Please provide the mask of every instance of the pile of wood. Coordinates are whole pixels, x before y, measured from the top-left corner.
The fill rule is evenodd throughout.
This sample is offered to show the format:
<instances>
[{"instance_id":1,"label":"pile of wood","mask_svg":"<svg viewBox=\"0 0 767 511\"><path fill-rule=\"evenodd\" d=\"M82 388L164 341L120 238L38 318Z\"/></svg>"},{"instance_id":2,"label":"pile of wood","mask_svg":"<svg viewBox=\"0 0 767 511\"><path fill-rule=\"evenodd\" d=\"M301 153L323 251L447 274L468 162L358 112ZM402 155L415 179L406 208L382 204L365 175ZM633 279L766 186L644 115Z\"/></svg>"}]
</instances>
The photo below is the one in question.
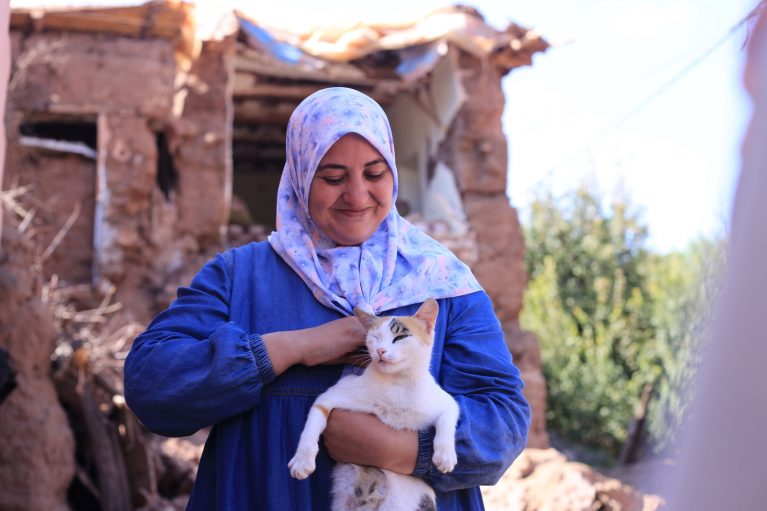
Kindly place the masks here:
<instances>
[{"instance_id":1,"label":"pile of wood","mask_svg":"<svg viewBox=\"0 0 767 511\"><path fill-rule=\"evenodd\" d=\"M7 356L7 367L14 384L5 386L6 394L0 402L0 436L6 440L0 444L0 459L14 462L0 464L0 510L48 509L155 510L183 509L192 487L206 432L192 443L176 439L169 441L148 433L126 406L123 389L123 364L133 340L144 326L128 320L122 305L115 300L115 288L95 289L89 284L69 285L54 275L44 280L42 260L56 249L53 243L40 246L42 228L31 227L35 211L25 209L18 200L25 190L15 189L1 193L7 212L0 260L0 348ZM53 240L66 238L67 230L61 229Z\"/></svg>"},{"instance_id":2,"label":"pile of wood","mask_svg":"<svg viewBox=\"0 0 767 511\"><path fill-rule=\"evenodd\" d=\"M73 430L75 441L76 476L69 489L70 502L76 509L128 510L140 508L147 510L183 509L194 481L196 466L192 461L177 457L164 448L160 438L146 431L127 407L124 399L122 367L133 340L143 329L142 325L126 321L119 312L123 306L113 300L115 289L110 287L103 294L94 292L90 286L62 286L54 275L42 288L43 299L53 311L58 339L53 358L52 378Z\"/></svg>"}]
</instances>

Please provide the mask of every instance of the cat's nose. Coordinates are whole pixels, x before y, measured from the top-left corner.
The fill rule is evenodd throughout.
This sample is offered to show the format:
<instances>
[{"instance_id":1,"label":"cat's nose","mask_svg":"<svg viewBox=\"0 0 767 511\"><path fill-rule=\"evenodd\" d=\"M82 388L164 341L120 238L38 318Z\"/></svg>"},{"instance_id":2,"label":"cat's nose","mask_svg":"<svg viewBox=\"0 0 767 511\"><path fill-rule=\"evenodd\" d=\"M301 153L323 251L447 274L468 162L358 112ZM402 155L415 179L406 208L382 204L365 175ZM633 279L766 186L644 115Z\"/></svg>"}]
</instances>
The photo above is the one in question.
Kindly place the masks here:
<instances>
[{"instance_id":1,"label":"cat's nose","mask_svg":"<svg viewBox=\"0 0 767 511\"><path fill-rule=\"evenodd\" d=\"M380 360L381 360L386 352L386 349L384 348L377 348L377 350L376 350Z\"/></svg>"}]
</instances>

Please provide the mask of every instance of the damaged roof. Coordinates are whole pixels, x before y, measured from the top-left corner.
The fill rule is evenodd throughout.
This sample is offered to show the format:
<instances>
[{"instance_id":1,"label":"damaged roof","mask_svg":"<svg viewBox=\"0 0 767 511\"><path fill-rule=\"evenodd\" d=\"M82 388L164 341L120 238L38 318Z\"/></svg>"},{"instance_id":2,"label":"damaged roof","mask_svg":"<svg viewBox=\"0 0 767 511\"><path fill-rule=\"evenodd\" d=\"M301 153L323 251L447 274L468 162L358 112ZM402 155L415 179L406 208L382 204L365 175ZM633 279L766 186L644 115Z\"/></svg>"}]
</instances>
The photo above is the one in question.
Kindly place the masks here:
<instances>
[{"instance_id":1,"label":"damaged roof","mask_svg":"<svg viewBox=\"0 0 767 511\"><path fill-rule=\"evenodd\" d=\"M536 32L511 23L503 32L488 25L475 9L461 5L436 10L421 18L407 22L392 24L361 23L344 28L324 27L300 33L267 28L241 12L235 11L238 39L242 44L238 47L234 96L241 98L275 97L300 99L328 85L344 85L360 89L385 105L401 91L412 89L419 80L430 73L452 45L482 60L490 63L504 75L513 68L531 64L533 55L546 50L550 45ZM290 79L290 84L281 83L282 79Z\"/></svg>"},{"instance_id":2,"label":"damaged roof","mask_svg":"<svg viewBox=\"0 0 767 511\"><path fill-rule=\"evenodd\" d=\"M239 43L236 68L242 71L286 78L347 85L365 89L382 100L399 89L406 88L429 72L451 44L479 58L488 60L504 74L515 67L531 64L533 54L548 49L548 43L536 32L511 23L504 31L491 27L473 7L456 6L438 9L421 18L401 23L361 23L348 27L324 27L299 33L267 27L240 11L219 12L218 38L236 33ZM175 42L177 60L186 66L199 52L200 40L211 35L201 35L195 16L195 4L178 0L157 0L138 5L92 8L52 8L38 7L11 10L11 29L30 31L52 30L108 33L140 38L162 38ZM315 90L309 86L294 90L280 90L239 77L235 85L235 95L258 96L263 94L305 96Z\"/></svg>"},{"instance_id":3,"label":"damaged roof","mask_svg":"<svg viewBox=\"0 0 767 511\"><path fill-rule=\"evenodd\" d=\"M534 53L545 50L549 45L536 32L511 23L505 31L499 31L487 24L479 12L474 8L458 5L435 10L421 18L396 24L359 23L349 27L324 27L301 33L282 35L290 40L285 41L309 54L329 61L346 62L364 57L377 51L399 50L440 41L450 42L479 58L489 58L496 54L506 52L514 55L514 67L531 63L531 58ZM249 32L254 29L265 30L242 13L236 12L243 30Z\"/></svg>"}]
</instances>

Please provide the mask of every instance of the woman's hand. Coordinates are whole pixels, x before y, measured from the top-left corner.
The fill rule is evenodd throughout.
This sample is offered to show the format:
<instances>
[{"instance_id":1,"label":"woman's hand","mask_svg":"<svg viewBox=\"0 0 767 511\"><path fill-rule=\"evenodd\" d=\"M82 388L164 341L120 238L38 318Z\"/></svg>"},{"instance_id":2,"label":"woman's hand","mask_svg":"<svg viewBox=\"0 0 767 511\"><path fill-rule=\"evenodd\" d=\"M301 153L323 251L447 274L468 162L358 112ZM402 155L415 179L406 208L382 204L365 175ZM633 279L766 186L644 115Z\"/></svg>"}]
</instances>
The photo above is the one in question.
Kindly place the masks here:
<instances>
[{"instance_id":1,"label":"woman's hand","mask_svg":"<svg viewBox=\"0 0 767 511\"><path fill-rule=\"evenodd\" d=\"M272 363L275 374L279 375L292 365L299 364L310 366L327 363L345 361L348 354L365 343L366 330L355 316L351 316L329 322L319 326L301 330L270 333L262 336L263 340Z\"/></svg>"},{"instance_id":2,"label":"woman's hand","mask_svg":"<svg viewBox=\"0 0 767 511\"><path fill-rule=\"evenodd\" d=\"M410 476L415 468L418 454L418 433L410 430L396 430L386 425L373 415L339 409L334 409L329 416L327 426L323 434L324 443L331 457L338 462L351 463L382 468Z\"/></svg>"},{"instance_id":3,"label":"woman's hand","mask_svg":"<svg viewBox=\"0 0 767 511\"><path fill-rule=\"evenodd\" d=\"M348 354L361 346L364 346L367 332L356 317L351 316L329 322L322 325L301 331L302 356L299 363L309 366L327 363L342 359Z\"/></svg>"},{"instance_id":4,"label":"woman's hand","mask_svg":"<svg viewBox=\"0 0 767 511\"><path fill-rule=\"evenodd\" d=\"M366 346L360 346L354 350L338 358L324 362L325 365L351 365L363 368L367 367L371 361L370 354Z\"/></svg>"}]
</instances>

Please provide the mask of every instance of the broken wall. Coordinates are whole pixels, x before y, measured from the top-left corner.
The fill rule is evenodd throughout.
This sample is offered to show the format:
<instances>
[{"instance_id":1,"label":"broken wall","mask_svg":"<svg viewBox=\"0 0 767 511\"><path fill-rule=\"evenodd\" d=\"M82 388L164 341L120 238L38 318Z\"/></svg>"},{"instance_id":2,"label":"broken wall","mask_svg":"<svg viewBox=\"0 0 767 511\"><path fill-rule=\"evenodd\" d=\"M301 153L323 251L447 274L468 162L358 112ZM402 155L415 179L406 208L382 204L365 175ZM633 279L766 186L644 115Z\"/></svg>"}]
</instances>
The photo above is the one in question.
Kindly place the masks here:
<instances>
[{"instance_id":1,"label":"broken wall","mask_svg":"<svg viewBox=\"0 0 767 511\"><path fill-rule=\"evenodd\" d=\"M186 273L220 243L228 217L231 182L231 40L207 43L189 72L178 70L172 42L162 39L137 39L113 35L58 32L29 34L12 30L13 59L6 120L9 141L4 189L29 185L25 206L36 213L31 222L41 229L42 246L49 246L58 234L62 238L45 262L46 274L56 273L71 283L118 284L118 299L127 305L127 318L146 321L170 300L166 286L175 289L179 276ZM91 124L96 140L60 140L73 123ZM77 219L68 227L65 221L78 209Z\"/></svg>"},{"instance_id":2,"label":"broken wall","mask_svg":"<svg viewBox=\"0 0 767 511\"><path fill-rule=\"evenodd\" d=\"M191 236L202 246L212 246L221 242L224 228L229 219L232 185L232 158L231 149L233 122L232 91L232 78L234 71L234 41L232 37L221 41L207 41L203 43L202 52L185 78L185 87L176 95L178 105L182 95L184 105L171 142L176 148L174 161L178 174L178 192L177 196L180 220L179 233L183 236Z\"/></svg>"},{"instance_id":3,"label":"broken wall","mask_svg":"<svg viewBox=\"0 0 767 511\"><path fill-rule=\"evenodd\" d=\"M192 67L180 69L171 43L164 39L48 31L41 27L11 31L13 61L6 113L7 153L3 190L13 195L13 224L6 229L4 254L27 259L11 268L0 260L0 325L0 343L17 363L19 386L2 406L0 429L7 441L0 450L0 509L68 509L67 502L100 500L104 509L126 509L131 499L137 508L156 496L159 483L153 480L151 444L137 443L138 426L124 410L124 423L136 429L119 434L128 438L123 465L113 413L89 401L90 408L79 408L96 382L106 382L110 394L121 397L121 378L105 380L103 366L123 360L94 341L88 341L89 325L74 332L54 327L50 303L39 300L49 287L76 298L70 306L109 316L103 338L110 342L133 328L132 320L145 324L174 297L178 285L186 281L221 244L223 228L229 216L231 113L231 40L208 43ZM64 348L75 346L81 379L69 386L51 382L51 360L60 363ZM83 452L99 460L95 466L80 458ZM27 240L26 246L7 241L11 235ZM130 474L134 496L128 494L126 469ZM71 425L58 402L64 400ZM105 295L116 302L109 305L100 298Z\"/></svg>"}]
</instances>

